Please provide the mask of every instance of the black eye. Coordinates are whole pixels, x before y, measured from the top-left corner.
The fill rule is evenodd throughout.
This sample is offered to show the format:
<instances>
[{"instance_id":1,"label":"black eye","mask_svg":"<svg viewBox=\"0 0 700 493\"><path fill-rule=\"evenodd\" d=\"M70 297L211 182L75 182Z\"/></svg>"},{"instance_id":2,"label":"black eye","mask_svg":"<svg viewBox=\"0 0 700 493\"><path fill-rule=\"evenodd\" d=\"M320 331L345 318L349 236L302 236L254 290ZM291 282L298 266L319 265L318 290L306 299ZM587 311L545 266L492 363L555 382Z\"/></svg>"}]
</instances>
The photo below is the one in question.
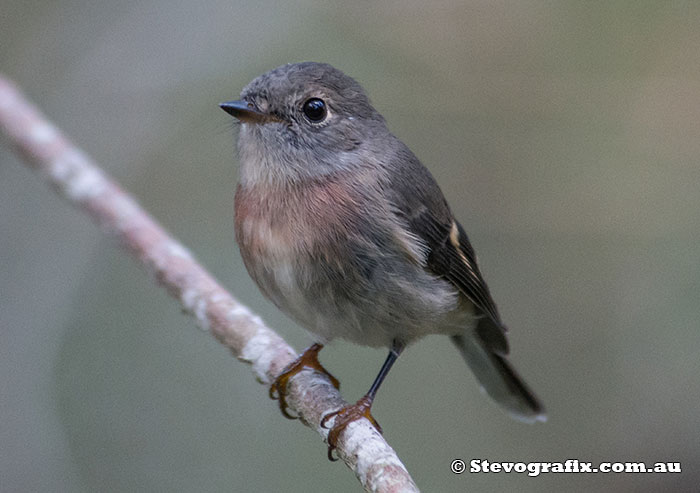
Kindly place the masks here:
<instances>
[{"instance_id":1,"label":"black eye","mask_svg":"<svg viewBox=\"0 0 700 493\"><path fill-rule=\"evenodd\" d=\"M304 103L303 107L303 111L307 118L312 122L320 122L326 117L327 113L326 105L324 101L320 99L316 98L311 98Z\"/></svg>"}]
</instances>

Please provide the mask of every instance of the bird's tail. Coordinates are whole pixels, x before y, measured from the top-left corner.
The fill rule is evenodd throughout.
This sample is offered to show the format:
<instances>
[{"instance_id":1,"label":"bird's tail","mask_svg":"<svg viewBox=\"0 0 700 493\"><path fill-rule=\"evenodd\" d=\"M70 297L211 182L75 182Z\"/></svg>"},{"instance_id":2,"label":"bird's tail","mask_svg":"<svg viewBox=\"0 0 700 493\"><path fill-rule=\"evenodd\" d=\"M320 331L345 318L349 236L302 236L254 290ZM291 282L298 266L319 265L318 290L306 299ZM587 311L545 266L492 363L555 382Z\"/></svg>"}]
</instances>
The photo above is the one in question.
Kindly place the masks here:
<instances>
[{"instance_id":1,"label":"bird's tail","mask_svg":"<svg viewBox=\"0 0 700 493\"><path fill-rule=\"evenodd\" d=\"M453 336L452 341L458 347L466 362L477 378L485 392L492 398L514 418L520 421L531 423L538 421L546 421L546 412L537 398L508 362L504 356L489 349L483 341L473 331L462 335Z\"/></svg>"}]
</instances>

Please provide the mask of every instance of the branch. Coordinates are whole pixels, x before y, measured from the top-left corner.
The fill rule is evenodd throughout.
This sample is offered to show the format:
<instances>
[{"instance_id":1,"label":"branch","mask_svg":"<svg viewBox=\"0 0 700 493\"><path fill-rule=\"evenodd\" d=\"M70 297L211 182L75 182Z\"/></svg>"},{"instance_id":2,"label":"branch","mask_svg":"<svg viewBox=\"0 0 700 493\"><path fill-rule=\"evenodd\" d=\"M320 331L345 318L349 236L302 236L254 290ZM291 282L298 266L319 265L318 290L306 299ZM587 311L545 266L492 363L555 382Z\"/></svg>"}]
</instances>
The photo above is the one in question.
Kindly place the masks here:
<instances>
[{"instance_id":1,"label":"branch","mask_svg":"<svg viewBox=\"0 0 700 493\"><path fill-rule=\"evenodd\" d=\"M250 364L258 381L268 385L296 358L296 353L279 335L265 325L262 320L234 298L197 262L186 248L173 238L128 194L96 166L94 162L71 142L30 103L12 83L0 76L0 130L16 148L27 164L40 172L60 195L89 215L109 234L115 236L126 250L195 318L198 325L208 330L240 360ZM337 454L355 474L367 492L413 492L418 490L406 469L393 450L367 420L363 419L350 424L339 440ZM314 429L327 441L328 430L319 425L324 415L347 404L325 376L311 370L304 370L292 378L289 385L288 402L306 425Z\"/></svg>"}]
</instances>

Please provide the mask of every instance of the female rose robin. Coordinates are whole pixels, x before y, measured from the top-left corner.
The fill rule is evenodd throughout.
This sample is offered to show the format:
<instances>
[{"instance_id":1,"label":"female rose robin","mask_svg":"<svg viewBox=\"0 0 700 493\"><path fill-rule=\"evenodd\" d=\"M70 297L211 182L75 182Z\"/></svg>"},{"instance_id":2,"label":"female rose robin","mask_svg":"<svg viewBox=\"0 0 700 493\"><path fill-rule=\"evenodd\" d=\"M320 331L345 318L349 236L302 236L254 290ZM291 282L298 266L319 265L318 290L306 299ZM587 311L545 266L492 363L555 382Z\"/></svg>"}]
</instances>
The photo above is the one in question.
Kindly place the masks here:
<instances>
[{"instance_id":1,"label":"female rose robin","mask_svg":"<svg viewBox=\"0 0 700 493\"><path fill-rule=\"evenodd\" d=\"M267 298L314 335L316 341L270 388L279 398L282 412L289 417L284 398L289 378L306 366L325 372L316 355L326 342L338 337L366 346L391 348L389 354L369 392L357 403L323 417L323 426L335 417L328 439L330 456L347 424L364 416L382 431L369 412L378 388L405 346L428 334L449 335L487 393L512 416L527 423L546 419L542 405L507 361L508 347L505 328L479 269L475 253L461 225L456 220L434 178L407 147L388 130L384 119L372 106L360 84L328 64L307 62L281 66L253 80L242 92L240 100L223 103L220 107L241 121L238 143L240 179L235 198L236 238L248 272Z\"/></svg>"}]
</instances>

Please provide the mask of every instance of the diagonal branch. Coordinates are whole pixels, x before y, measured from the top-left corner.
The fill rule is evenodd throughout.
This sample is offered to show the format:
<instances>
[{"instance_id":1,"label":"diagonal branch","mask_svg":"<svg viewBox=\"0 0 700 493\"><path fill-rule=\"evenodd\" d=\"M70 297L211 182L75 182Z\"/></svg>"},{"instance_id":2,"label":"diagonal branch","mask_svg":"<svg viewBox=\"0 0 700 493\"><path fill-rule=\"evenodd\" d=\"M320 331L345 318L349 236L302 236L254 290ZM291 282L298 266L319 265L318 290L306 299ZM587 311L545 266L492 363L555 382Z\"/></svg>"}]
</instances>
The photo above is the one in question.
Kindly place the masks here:
<instances>
[{"instance_id":1,"label":"diagonal branch","mask_svg":"<svg viewBox=\"0 0 700 493\"><path fill-rule=\"evenodd\" d=\"M193 257L187 249L169 235L135 200L99 169L93 161L64 136L32 104L28 102L14 85L0 75L0 129L29 166L39 171L59 194L88 214L109 234L116 237L127 251L195 318L198 325L208 330L240 360L252 365L255 376L262 384L269 384L296 356L292 348L257 316L231 296ZM337 451L339 456L355 474L366 490L376 492L413 492L418 490L406 469L393 450L365 419L350 424L339 440ZM289 386L289 403L305 424L314 429L326 440L329 431L319 426L322 417L346 404L326 376L306 369L293 377Z\"/></svg>"}]
</instances>

